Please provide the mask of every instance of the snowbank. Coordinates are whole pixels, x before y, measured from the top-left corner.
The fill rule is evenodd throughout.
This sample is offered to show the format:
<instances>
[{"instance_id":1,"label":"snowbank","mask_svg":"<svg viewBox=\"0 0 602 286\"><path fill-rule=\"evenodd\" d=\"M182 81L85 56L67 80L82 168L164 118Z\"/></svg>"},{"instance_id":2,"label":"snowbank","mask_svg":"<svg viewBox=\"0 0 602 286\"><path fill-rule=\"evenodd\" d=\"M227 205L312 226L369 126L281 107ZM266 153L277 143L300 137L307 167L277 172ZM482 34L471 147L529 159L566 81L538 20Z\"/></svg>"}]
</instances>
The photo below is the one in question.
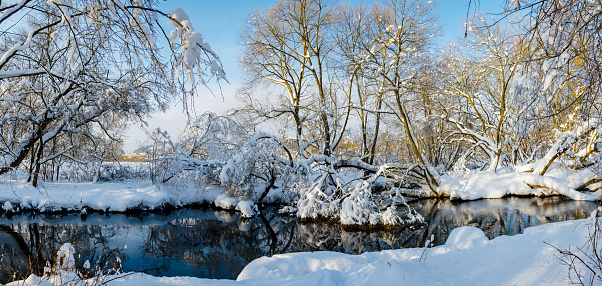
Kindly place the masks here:
<instances>
[{"instance_id":1,"label":"snowbank","mask_svg":"<svg viewBox=\"0 0 602 286\"><path fill-rule=\"evenodd\" d=\"M568 268L555 258L556 251L550 244L560 249L584 245L592 219L547 224L526 229L524 233L513 237L501 236L489 241L480 229L473 227L461 227L453 230L445 245L427 249L419 248L381 251L354 255L332 252L294 253L259 258L247 265L238 277L237 281L227 280L215 280L185 277L157 277L136 273L128 273L123 277L105 277L104 281L109 285L266 285L443 285L569 285ZM31 277L24 281L20 281L7 285L39 285L27 282L40 282L39 278Z\"/></svg>"},{"instance_id":2,"label":"snowbank","mask_svg":"<svg viewBox=\"0 0 602 286\"><path fill-rule=\"evenodd\" d=\"M233 197L229 197L227 194L222 194L217 197L213 202L216 207L221 209L228 210L235 210L241 213L242 218L250 218L254 217L257 212L258 214L258 208L256 204L252 201L244 200L239 201L239 199Z\"/></svg>"},{"instance_id":3,"label":"snowbank","mask_svg":"<svg viewBox=\"0 0 602 286\"><path fill-rule=\"evenodd\" d=\"M241 212L241 216L244 218L252 218L257 213L258 209L256 205L251 201L240 201L236 206L236 210Z\"/></svg>"},{"instance_id":4,"label":"snowbank","mask_svg":"<svg viewBox=\"0 0 602 286\"><path fill-rule=\"evenodd\" d=\"M561 177L549 176L543 176L531 173L516 172L500 173L488 171L480 171L461 177L454 177L447 175L442 175L439 190L442 193L448 195L451 199L470 200L500 198L510 195L527 196L531 195L536 196L563 195L575 200L583 200L594 201L600 198L600 192L589 194L579 192L573 189L579 182L583 181L583 176L575 178L570 176Z\"/></svg>"},{"instance_id":5,"label":"snowbank","mask_svg":"<svg viewBox=\"0 0 602 286\"><path fill-rule=\"evenodd\" d=\"M485 245L489 240L481 229L471 226L466 226L453 229L446 241L445 246L450 248L457 249L468 249L476 245L481 246Z\"/></svg>"},{"instance_id":6,"label":"snowbank","mask_svg":"<svg viewBox=\"0 0 602 286\"><path fill-rule=\"evenodd\" d=\"M21 208L36 209L43 212L62 208L74 210L80 210L86 208L121 212L133 207L139 207L145 209L154 209L169 204L178 206L195 203L210 202L216 199L219 194L224 192L222 188L208 188L204 190L187 189L181 190L174 190L167 187L160 187L149 182L138 182L116 183L112 182L98 183L85 182L75 183L56 183L44 182L40 188L35 188L29 183L21 181L14 181L10 182L0 181L0 202L5 210L19 211L12 204L19 204Z\"/></svg>"},{"instance_id":7,"label":"snowbank","mask_svg":"<svg viewBox=\"0 0 602 286\"><path fill-rule=\"evenodd\" d=\"M235 208L237 206L238 200L237 198L230 197L225 194L221 194L213 202L216 207L227 210L231 210Z\"/></svg>"}]
</instances>

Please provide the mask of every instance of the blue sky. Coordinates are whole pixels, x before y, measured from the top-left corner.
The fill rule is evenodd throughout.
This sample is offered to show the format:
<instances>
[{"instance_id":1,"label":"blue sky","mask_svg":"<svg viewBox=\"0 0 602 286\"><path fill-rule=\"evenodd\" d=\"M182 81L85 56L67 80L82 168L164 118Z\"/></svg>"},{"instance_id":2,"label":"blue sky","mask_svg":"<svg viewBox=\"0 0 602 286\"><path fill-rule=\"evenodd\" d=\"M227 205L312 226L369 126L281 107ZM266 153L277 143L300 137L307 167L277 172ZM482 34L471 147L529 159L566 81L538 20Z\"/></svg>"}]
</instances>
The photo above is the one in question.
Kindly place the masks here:
<instances>
[{"instance_id":1,"label":"blue sky","mask_svg":"<svg viewBox=\"0 0 602 286\"><path fill-rule=\"evenodd\" d=\"M202 34L205 40L220 57L230 84L222 84L224 98L212 95L207 89L199 90L198 96L195 100L195 109L198 115L210 110L219 114L236 105L234 98L234 93L243 80L237 61L241 53L241 48L237 42L238 33L245 22L249 14L259 9L269 8L276 0L168 0L159 2L159 8L167 13L179 7L183 8L188 14L195 29ZM466 18L468 0L436 0L432 2L439 8L439 24L443 26L441 40L443 44L454 41L464 34L463 24ZM183 114L181 105L176 105L165 113L156 115L148 121L150 129L154 129L158 127L169 132L172 136L176 136L185 128L186 118ZM505 0L472 0L470 15L474 14L475 6L487 14L501 12ZM140 128L134 126L127 131L125 146L126 153L132 151L145 140L146 136ZM218 89L217 85L210 83L209 87L214 90ZM357 3L362 2L354 0L349 2ZM373 0L366 0L365 3L369 3Z\"/></svg>"},{"instance_id":2,"label":"blue sky","mask_svg":"<svg viewBox=\"0 0 602 286\"><path fill-rule=\"evenodd\" d=\"M205 39L220 56L230 80L234 84L239 83L240 74L236 60L240 54L241 48L237 43L237 37L249 14L259 9L268 9L276 0L168 0L160 2L159 8L164 11L171 11L178 7L183 8L189 15L195 29L203 35ZM444 26L441 41L452 41L457 37L463 36L464 32L463 24L466 18L468 0L441 0L432 2L439 7L439 24ZM473 15L475 6L486 12L492 13L502 11L503 0L472 0L471 12ZM358 3L362 1L353 0L352 3ZM364 0L366 4L374 1Z\"/></svg>"}]
</instances>

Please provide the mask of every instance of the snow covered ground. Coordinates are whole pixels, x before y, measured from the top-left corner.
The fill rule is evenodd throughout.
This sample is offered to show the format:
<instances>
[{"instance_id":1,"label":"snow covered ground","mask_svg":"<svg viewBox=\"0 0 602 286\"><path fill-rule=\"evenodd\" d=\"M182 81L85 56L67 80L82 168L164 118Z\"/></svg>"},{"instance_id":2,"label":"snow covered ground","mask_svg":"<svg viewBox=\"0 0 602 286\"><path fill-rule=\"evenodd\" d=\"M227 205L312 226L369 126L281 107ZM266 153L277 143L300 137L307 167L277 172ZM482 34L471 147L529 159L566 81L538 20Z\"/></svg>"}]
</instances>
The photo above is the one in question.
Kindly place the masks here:
<instances>
[{"instance_id":1,"label":"snow covered ground","mask_svg":"<svg viewBox=\"0 0 602 286\"><path fill-rule=\"evenodd\" d=\"M547 196L560 194L575 200L580 200L597 201L602 195L602 191L597 191L592 193L584 192L579 192L575 189L584 183L594 178L598 178L599 174L589 169L576 172L550 172L550 175L543 176L528 172L501 171L497 172L485 171L474 172L455 177L455 176L444 175L440 176L442 181L439 191L448 195L451 199L468 200L474 200L486 198L499 198L510 195L527 196Z\"/></svg>"},{"instance_id":2,"label":"snow covered ground","mask_svg":"<svg viewBox=\"0 0 602 286\"><path fill-rule=\"evenodd\" d=\"M169 187L154 185L149 182L106 182L102 183L82 182L77 183L63 182L44 182L40 188L36 188L23 181L0 181L0 202L9 209L17 212L16 205L20 205L24 208L36 209L42 211L50 211L57 208L62 208L75 210L90 209L115 211L119 212L124 211L131 207L140 207L146 209L154 209L165 204L180 205L202 202L212 202L223 192L223 188L211 187L202 190L192 189L174 189Z\"/></svg>"},{"instance_id":3,"label":"snow covered ground","mask_svg":"<svg viewBox=\"0 0 602 286\"><path fill-rule=\"evenodd\" d=\"M391 250L353 255L332 252L294 253L258 258L246 266L236 281L230 280L214 280L189 277L155 277L138 273L126 273L121 277L111 276L102 278L109 285L145 286L156 285L402 285L569 285L568 267L555 257L558 253L552 246L562 249L581 247L586 243L590 227L594 220L590 218L582 220L553 223L525 229L525 233L514 236L501 236L489 241L480 229L472 227L461 227L453 230L445 245L426 249L422 248ZM38 277L32 276L25 281L18 281L7 285L54 285L47 281L43 281ZM59 277L55 276L50 281L55 281ZM62 278L69 276L64 274Z\"/></svg>"},{"instance_id":4,"label":"snow covered ground","mask_svg":"<svg viewBox=\"0 0 602 286\"><path fill-rule=\"evenodd\" d=\"M213 203L217 208L240 211L245 217L252 217L256 211L256 205L251 201L226 196L224 187L207 184L197 184L193 186L181 186L159 185L143 180L123 182L104 182L100 183L88 182L43 182L38 189L23 180L14 180L10 181L0 180L0 213L5 211L16 212L22 209L31 209L43 212L48 212L64 210L79 211L86 209L119 212L123 212L130 208L137 208L143 210L151 210L163 207L164 205L183 206L199 203ZM278 201L283 195L281 190L274 189L265 197L264 202Z\"/></svg>"},{"instance_id":5,"label":"snow covered ground","mask_svg":"<svg viewBox=\"0 0 602 286\"><path fill-rule=\"evenodd\" d=\"M218 208L241 211L245 216L250 217L254 215L254 202L240 198L226 196L225 187L208 184L198 184L191 186L156 185L144 180L120 182L43 182L38 189L23 180L0 180L0 207L7 211L18 211L18 207L38 210L43 212L63 209L76 210L90 209L121 212L129 208L150 209L159 208L166 204L180 206L197 203L213 203ZM575 191L575 187L597 175L590 171L573 174L562 174L544 177L530 173L512 172L476 172L462 176L453 176L443 175L439 190L452 199L471 200L500 198L511 195L526 196L549 196L562 194L572 199L593 201L602 196L602 190L592 193ZM263 202L286 202L284 189L271 189Z\"/></svg>"}]
</instances>

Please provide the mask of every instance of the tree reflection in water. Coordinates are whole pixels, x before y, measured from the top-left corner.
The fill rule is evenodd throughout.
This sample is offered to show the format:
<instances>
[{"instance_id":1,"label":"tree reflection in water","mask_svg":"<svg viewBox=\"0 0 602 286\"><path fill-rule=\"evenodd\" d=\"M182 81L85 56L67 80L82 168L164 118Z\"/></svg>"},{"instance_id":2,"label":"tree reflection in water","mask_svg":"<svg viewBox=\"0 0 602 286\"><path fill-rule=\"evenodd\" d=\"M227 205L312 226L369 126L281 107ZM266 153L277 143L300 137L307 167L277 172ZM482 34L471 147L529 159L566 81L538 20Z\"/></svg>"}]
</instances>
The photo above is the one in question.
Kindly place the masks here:
<instances>
[{"instance_id":1,"label":"tree reflection in water","mask_svg":"<svg viewBox=\"0 0 602 286\"><path fill-rule=\"evenodd\" d=\"M489 238L501 235L512 235L520 233L527 227L550 222L585 218L596 208L595 203L574 201L555 198L511 198L465 202L454 202L447 200L422 200L412 203L413 207L427 219L423 227L401 227L387 230L345 231L337 223L301 223L294 217L278 215L274 209L264 210L260 216L249 220L244 220L234 213L200 209L182 209L163 214L146 214L131 216L124 214L90 214L85 219L76 214L60 215L23 214L0 218L0 284L16 278L22 278L30 273L30 258L35 272L40 273L47 260L52 261L59 247L66 242L74 244L78 253L76 257L78 265L82 265L85 260L102 265L111 264L117 256L121 259L124 271L143 271L153 275L170 276L185 275L189 276L234 279L246 264L259 257L291 252L324 250L358 254L369 251L414 247L423 247L427 239L434 235L434 245L442 245L453 228L468 225L482 228Z\"/></svg>"},{"instance_id":2,"label":"tree reflection in water","mask_svg":"<svg viewBox=\"0 0 602 286\"><path fill-rule=\"evenodd\" d=\"M77 245L78 257L84 257L83 261L88 260L103 265L111 263L120 251L119 244L109 243L110 238L119 237L116 231L118 227L113 225L94 225L63 223L53 224L52 222L57 216L46 217L50 220L47 224L44 220L32 215L27 215L32 221L23 220L23 216L14 216L10 218L4 218L0 227L0 284L16 279L22 279L33 272L38 275L42 273L47 261L53 264L57 252L61 245L67 242L71 242ZM121 259L127 259L127 256L120 256ZM19 222L10 222L18 219Z\"/></svg>"}]
</instances>

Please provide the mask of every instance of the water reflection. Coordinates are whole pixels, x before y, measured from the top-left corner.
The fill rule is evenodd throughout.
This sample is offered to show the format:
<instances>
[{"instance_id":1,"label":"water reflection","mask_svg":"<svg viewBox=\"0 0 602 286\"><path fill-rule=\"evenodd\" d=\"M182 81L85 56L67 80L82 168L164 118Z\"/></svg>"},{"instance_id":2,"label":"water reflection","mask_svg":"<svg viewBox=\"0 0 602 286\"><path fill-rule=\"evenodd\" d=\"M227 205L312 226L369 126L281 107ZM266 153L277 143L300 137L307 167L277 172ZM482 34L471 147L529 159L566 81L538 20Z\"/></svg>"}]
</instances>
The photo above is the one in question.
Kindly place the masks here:
<instances>
[{"instance_id":1,"label":"water reflection","mask_svg":"<svg viewBox=\"0 0 602 286\"><path fill-rule=\"evenodd\" d=\"M250 220L243 220L237 215L232 213L200 209L177 210L166 214L147 214L135 216L120 214L91 214L85 217L74 214L64 215L46 215L24 214L0 218L0 284L13 279L13 272L18 274L14 278L22 278L29 270L30 261L38 274L48 260L52 261L59 247L66 242L74 244L78 252L77 260L80 266L85 260L102 265L110 265L120 259L124 271L140 271L159 276L189 276L234 279L246 264L258 257L291 252L326 250L357 254L369 251L422 246L434 234L436 245L443 244L453 227L469 225L479 227L491 238L501 235L513 235L521 232L527 227L550 222L586 218L596 207L595 203L566 200L559 198L508 198L457 203L446 200L423 200L412 203L417 211L425 216L427 223L421 228L402 227L385 231L360 231L354 232L342 230L338 224L320 223L301 223L294 217L276 215L276 210L265 210L262 215Z\"/></svg>"},{"instance_id":2,"label":"water reflection","mask_svg":"<svg viewBox=\"0 0 602 286\"><path fill-rule=\"evenodd\" d=\"M525 228L547 223L554 222L587 218L596 207L596 202L588 202L568 200L560 197L536 198L518 198L514 197L501 199L481 200L466 202L455 202L447 200L426 200L413 203L414 208L424 216L427 224L423 230L423 242L434 233L436 245L444 244L446 239L453 229L459 226L474 226L482 229L490 239L502 235L513 235L522 233Z\"/></svg>"}]
</instances>

